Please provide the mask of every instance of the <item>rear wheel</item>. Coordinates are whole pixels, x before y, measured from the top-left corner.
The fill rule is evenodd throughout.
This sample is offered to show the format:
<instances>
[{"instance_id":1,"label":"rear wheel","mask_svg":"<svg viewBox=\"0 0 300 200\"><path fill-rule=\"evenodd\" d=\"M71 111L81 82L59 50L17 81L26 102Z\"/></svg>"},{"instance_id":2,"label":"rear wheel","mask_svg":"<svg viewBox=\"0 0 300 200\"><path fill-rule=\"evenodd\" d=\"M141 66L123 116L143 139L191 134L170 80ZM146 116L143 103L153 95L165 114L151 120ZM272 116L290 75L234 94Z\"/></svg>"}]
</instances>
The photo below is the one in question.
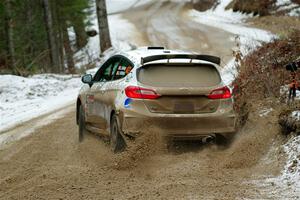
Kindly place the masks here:
<instances>
[{"instance_id":1,"label":"rear wheel","mask_svg":"<svg viewBox=\"0 0 300 200\"><path fill-rule=\"evenodd\" d=\"M116 115L113 115L111 122L110 138L110 142L111 150L115 153L121 152L125 150L126 146L125 142L120 132L120 131Z\"/></svg>"},{"instance_id":2,"label":"rear wheel","mask_svg":"<svg viewBox=\"0 0 300 200\"><path fill-rule=\"evenodd\" d=\"M84 138L84 134L86 133L86 127L85 118L85 114L83 108L82 104L81 106L80 104L79 111L79 117L78 121L79 127L79 142L82 142Z\"/></svg>"}]
</instances>

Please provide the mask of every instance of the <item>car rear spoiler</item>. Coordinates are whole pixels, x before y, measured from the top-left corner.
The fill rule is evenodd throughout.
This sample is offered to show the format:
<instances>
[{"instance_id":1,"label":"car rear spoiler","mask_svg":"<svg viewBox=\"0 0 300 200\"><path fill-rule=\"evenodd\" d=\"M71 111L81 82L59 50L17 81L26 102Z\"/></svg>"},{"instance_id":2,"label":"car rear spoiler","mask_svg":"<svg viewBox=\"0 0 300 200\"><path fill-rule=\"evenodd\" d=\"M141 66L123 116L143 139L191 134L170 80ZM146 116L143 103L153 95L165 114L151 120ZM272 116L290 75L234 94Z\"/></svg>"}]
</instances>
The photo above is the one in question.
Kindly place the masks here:
<instances>
[{"instance_id":1,"label":"car rear spoiler","mask_svg":"<svg viewBox=\"0 0 300 200\"><path fill-rule=\"evenodd\" d=\"M190 63L193 60L199 60L211 62L215 64L220 65L221 63L221 58L215 56L207 55L186 54L169 54L167 55L155 55L146 57L142 57L141 60L141 64L143 65L150 62L154 61L167 59L169 63L170 58L171 59L191 59Z\"/></svg>"}]
</instances>

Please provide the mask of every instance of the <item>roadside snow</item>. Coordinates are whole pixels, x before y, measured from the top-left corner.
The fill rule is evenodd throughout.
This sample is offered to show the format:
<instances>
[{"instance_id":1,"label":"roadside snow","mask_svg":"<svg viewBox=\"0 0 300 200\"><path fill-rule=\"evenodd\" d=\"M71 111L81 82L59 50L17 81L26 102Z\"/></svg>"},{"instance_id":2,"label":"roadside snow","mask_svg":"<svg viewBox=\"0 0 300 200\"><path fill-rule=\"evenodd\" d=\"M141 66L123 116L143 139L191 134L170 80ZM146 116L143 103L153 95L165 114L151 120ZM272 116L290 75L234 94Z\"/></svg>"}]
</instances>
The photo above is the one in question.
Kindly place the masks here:
<instances>
[{"instance_id":1,"label":"roadside snow","mask_svg":"<svg viewBox=\"0 0 300 200\"><path fill-rule=\"evenodd\" d=\"M0 132L24 122L57 109L62 108L67 105L74 103L78 90L81 85L80 78L69 75L41 74L42 75L37 75L27 78L10 75L1 75L0 90L0 114L1 118L0 123Z\"/></svg>"},{"instance_id":2,"label":"roadside snow","mask_svg":"<svg viewBox=\"0 0 300 200\"><path fill-rule=\"evenodd\" d=\"M204 12L200 12L195 10L191 10L188 15L195 21L201 24L203 24L224 30L228 32L232 33L237 36L240 44L240 49L241 53L245 56L250 52L255 49L263 42L269 42L277 36L267 31L255 28L250 27L245 24L245 20L254 16L240 13L229 10L225 10L226 6L232 1L230 0L221 0L219 5L214 9L209 10ZM234 58L222 69L223 79L226 84L230 85L236 76L237 74ZM233 40L236 38L230 38Z\"/></svg>"},{"instance_id":3,"label":"roadside snow","mask_svg":"<svg viewBox=\"0 0 300 200\"><path fill-rule=\"evenodd\" d=\"M276 182L282 186L282 188L288 188L296 194L300 195L300 136L296 136L298 137L293 137L289 139L289 140L284 146L284 150L287 155L287 162L281 175Z\"/></svg>"},{"instance_id":4,"label":"roadside snow","mask_svg":"<svg viewBox=\"0 0 300 200\"><path fill-rule=\"evenodd\" d=\"M2 134L0 134L0 150L11 143L12 142L19 140L33 133L36 129L40 128L57 120L63 117L64 115L73 110L73 106L70 106L65 109L53 111L54 112L48 115L44 118L39 118L35 120L31 123L24 125L26 126L21 126L6 132Z\"/></svg>"},{"instance_id":5,"label":"roadside snow","mask_svg":"<svg viewBox=\"0 0 300 200\"><path fill-rule=\"evenodd\" d=\"M283 153L285 153L287 161L281 173L278 177L274 177L266 178L263 180L258 180L252 182L263 189L266 193L270 195L270 199L281 199L298 200L300 196L300 136L291 136L290 138L283 147Z\"/></svg>"},{"instance_id":6,"label":"roadside snow","mask_svg":"<svg viewBox=\"0 0 300 200\"><path fill-rule=\"evenodd\" d=\"M108 0L110 1L106 1L107 9L107 11L109 15L122 12L123 11L127 10L131 8L145 5L154 0Z\"/></svg>"},{"instance_id":7,"label":"roadside snow","mask_svg":"<svg viewBox=\"0 0 300 200\"><path fill-rule=\"evenodd\" d=\"M261 117L265 117L274 110L271 108L266 108L261 110L260 109L259 116Z\"/></svg>"}]
</instances>

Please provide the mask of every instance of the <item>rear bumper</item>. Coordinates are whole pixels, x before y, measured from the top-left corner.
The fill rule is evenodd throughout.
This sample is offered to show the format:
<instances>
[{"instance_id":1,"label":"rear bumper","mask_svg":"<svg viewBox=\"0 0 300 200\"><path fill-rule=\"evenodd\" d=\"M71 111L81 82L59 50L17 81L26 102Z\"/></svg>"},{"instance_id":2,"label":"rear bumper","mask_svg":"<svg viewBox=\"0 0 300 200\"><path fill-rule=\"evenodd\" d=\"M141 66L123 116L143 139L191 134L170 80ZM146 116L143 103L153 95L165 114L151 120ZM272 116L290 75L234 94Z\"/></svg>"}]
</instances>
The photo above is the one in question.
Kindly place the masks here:
<instances>
[{"instance_id":1,"label":"rear bumper","mask_svg":"<svg viewBox=\"0 0 300 200\"><path fill-rule=\"evenodd\" d=\"M184 114L180 115L172 114L174 115L162 114L151 114L151 116L143 116L131 114L124 114L123 117L122 129L124 133L131 136L136 137L141 134L153 130L158 130L163 136L186 139L194 139L204 137L208 135L215 134L227 135L235 132L235 115L231 112L226 113L210 114Z\"/></svg>"}]
</instances>

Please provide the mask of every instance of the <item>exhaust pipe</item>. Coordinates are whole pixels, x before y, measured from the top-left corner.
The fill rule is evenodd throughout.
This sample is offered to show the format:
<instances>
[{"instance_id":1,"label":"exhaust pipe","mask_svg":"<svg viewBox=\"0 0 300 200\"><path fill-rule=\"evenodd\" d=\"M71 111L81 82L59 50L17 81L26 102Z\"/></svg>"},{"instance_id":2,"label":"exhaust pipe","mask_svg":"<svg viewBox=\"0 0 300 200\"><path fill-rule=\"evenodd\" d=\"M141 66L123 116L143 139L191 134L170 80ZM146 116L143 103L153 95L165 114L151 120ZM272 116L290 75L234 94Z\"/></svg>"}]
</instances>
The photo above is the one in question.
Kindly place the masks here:
<instances>
[{"instance_id":1,"label":"exhaust pipe","mask_svg":"<svg viewBox=\"0 0 300 200\"><path fill-rule=\"evenodd\" d=\"M213 136L209 136L202 138L202 142L205 143L212 143L215 139L215 137Z\"/></svg>"}]
</instances>

